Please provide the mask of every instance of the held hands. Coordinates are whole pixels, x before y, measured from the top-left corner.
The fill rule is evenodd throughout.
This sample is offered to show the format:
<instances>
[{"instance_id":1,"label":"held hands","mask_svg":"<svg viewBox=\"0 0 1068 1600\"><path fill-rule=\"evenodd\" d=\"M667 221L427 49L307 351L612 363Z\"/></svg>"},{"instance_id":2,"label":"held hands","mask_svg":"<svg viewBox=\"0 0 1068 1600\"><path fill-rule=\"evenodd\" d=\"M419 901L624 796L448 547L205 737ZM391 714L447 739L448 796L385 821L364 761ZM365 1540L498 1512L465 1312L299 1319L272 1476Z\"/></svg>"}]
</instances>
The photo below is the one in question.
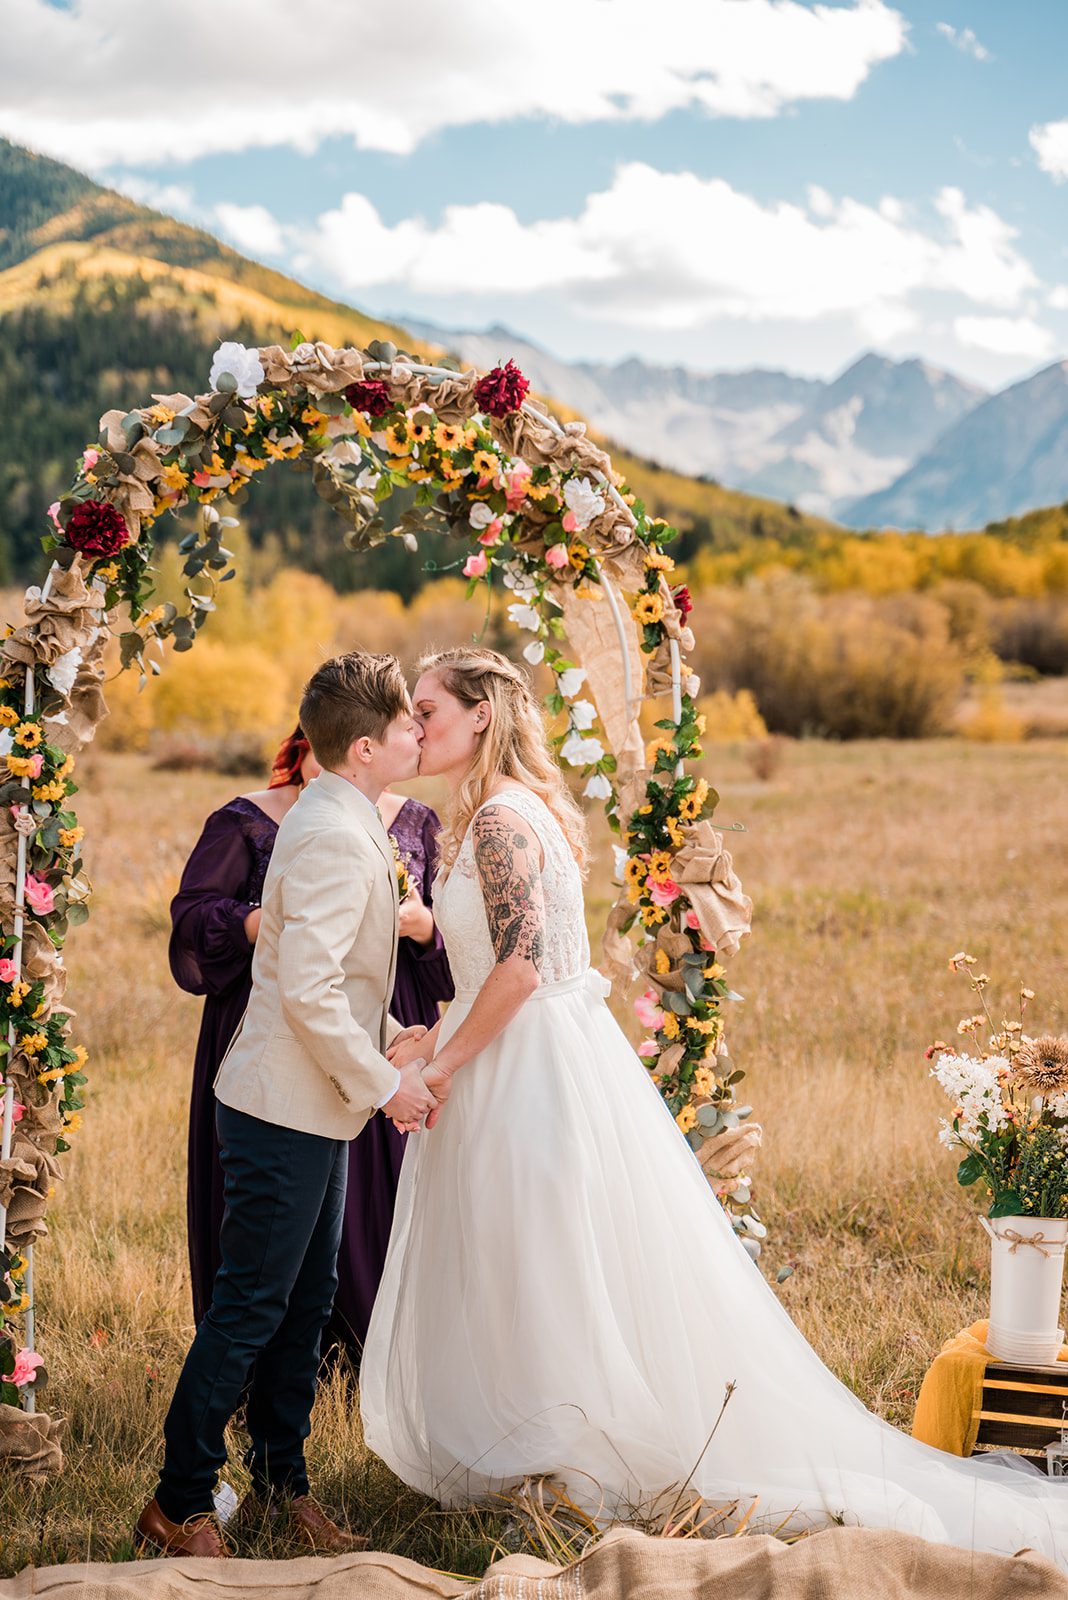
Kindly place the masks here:
<instances>
[{"instance_id":1,"label":"held hands","mask_svg":"<svg viewBox=\"0 0 1068 1600\"><path fill-rule=\"evenodd\" d=\"M426 1052L420 1045L429 1030L423 1025L414 1025L404 1029L396 1035L386 1051L386 1056L390 1063L400 1070L417 1058L425 1060Z\"/></svg>"},{"instance_id":2,"label":"held hands","mask_svg":"<svg viewBox=\"0 0 1068 1600\"><path fill-rule=\"evenodd\" d=\"M399 906L398 932L400 937L406 937L423 946L429 944L434 935L434 922L432 912L413 887Z\"/></svg>"},{"instance_id":3,"label":"held hands","mask_svg":"<svg viewBox=\"0 0 1068 1600\"><path fill-rule=\"evenodd\" d=\"M445 1068L432 1061L422 1067L422 1080L435 1099L436 1103L427 1118L425 1126L428 1130L434 1127L443 1106L451 1090L452 1074Z\"/></svg>"},{"instance_id":4,"label":"held hands","mask_svg":"<svg viewBox=\"0 0 1068 1600\"><path fill-rule=\"evenodd\" d=\"M401 1081L396 1094L382 1106L383 1113L391 1118L400 1131L413 1131L421 1126L424 1118L435 1110L437 1103L435 1096L424 1081L419 1068L426 1065L421 1056L400 1068Z\"/></svg>"}]
</instances>

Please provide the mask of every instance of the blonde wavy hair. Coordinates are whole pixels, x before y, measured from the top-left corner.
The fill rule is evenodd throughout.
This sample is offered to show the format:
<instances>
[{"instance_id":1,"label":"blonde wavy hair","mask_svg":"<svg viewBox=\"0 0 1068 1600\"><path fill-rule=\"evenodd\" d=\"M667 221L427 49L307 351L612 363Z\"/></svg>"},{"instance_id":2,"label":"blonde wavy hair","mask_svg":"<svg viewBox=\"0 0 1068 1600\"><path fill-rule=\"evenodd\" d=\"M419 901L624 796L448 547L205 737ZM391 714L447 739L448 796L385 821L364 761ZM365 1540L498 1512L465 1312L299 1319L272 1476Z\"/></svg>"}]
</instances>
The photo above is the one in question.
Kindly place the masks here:
<instances>
[{"instance_id":1,"label":"blonde wavy hair","mask_svg":"<svg viewBox=\"0 0 1068 1600\"><path fill-rule=\"evenodd\" d=\"M497 778L512 779L540 797L558 822L583 875L589 862L586 827L582 812L570 794L548 746L540 708L526 675L504 656L488 648L459 648L426 654L416 664L417 674L433 673L451 695L470 708L487 701L492 711L487 728L480 734L476 754L459 787L438 841L445 873L451 869L473 815L488 798Z\"/></svg>"}]
</instances>

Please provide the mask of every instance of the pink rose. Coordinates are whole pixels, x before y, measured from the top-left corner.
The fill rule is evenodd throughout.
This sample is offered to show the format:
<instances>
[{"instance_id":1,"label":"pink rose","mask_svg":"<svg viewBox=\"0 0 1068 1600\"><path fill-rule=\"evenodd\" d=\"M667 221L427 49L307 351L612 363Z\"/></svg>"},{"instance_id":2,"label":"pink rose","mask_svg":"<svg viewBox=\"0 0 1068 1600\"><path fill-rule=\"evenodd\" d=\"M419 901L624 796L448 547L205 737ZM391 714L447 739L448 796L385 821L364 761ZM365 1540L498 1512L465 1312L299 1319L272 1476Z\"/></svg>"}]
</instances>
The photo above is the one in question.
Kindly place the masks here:
<instances>
[{"instance_id":1,"label":"pink rose","mask_svg":"<svg viewBox=\"0 0 1068 1600\"><path fill-rule=\"evenodd\" d=\"M508 511L513 512L519 509L526 497L527 489L532 473L532 468L525 462L518 462L505 479L505 491Z\"/></svg>"},{"instance_id":2,"label":"pink rose","mask_svg":"<svg viewBox=\"0 0 1068 1600\"><path fill-rule=\"evenodd\" d=\"M491 546L499 540L503 525L499 518L494 518L478 536L480 545Z\"/></svg>"},{"instance_id":3,"label":"pink rose","mask_svg":"<svg viewBox=\"0 0 1068 1600\"><path fill-rule=\"evenodd\" d=\"M100 457L100 451L94 448L90 447L83 451L83 465L86 471L91 470L96 464Z\"/></svg>"},{"instance_id":4,"label":"pink rose","mask_svg":"<svg viewBox=\"0 0 1068 1600\"><path fill-rule=\"evenodd\" d=\"M699 931L700 927L699 920L695 911L691 910L686 913L685 920L686 927L692 931Z\"/></svg>"},{"instance_id":5,"label":"pink rose","mask_svg":"<svg viewBox=\"0 0 1068 1600\"><path fill-rule=\"evenodd\" d=\"M23 1349L18 1352L15 1358L15 1364L14 1371L8 1375L5 1381L12 1383L17 1387L21 1387L33 1381L39 1368L43 1365L43 1357L38 1353Z\"/></svg>"},{"instance_id":6,"label":"pink rose","mask_svg":"<svg viewBox=\"0 0 1068 1600\"><path fill-rule=\"evenodd\" d=\"M27 874L25 885L25 895L26 901L34 911L40 914L49 914L54 908L54 892L50 885L31 874Z\"/></svg>"},{"instance_id":7,"label":"pink rose","mask_svg":"<svg viewBox=\"0 0 1068 1600\"><path fill-rule=\"evenodd\" d=\"M635 1013L642 1027L650 1031L655 1031L662 1027L665 1018L663 1010L659 1006L656 990L650 989L633 1001Z\"/></svg>"},{"instance_id":8,"label":"pink rose","mask_svg":"<svg viewBox=\"0 0 1068 1600\"><path fill-rule=\"evenodd\" d=\"M649 882L649 889L650 896L655 905L668 909L680 896L681 890L678 884L673 880L668 879L662 882Z\"/></svg>"},{"instance_id":9,"label":"pink rose","mask_svg":"<svg viewBox=\"0 0 1068 1600\"><path fill-rule=\"evenodd\" d=\"M485 575L488 568L488 557L485 551L470 554L463 569L463 575L468 578L477 578Z\"/></svg>"},{"instance_id":10,"label":"pink rose","mask_svg":"<svg viewBox=\"0 0 1068 1600\"><path fill-rule=\"evenodd\" d=\"M12 1119L14 1123L21 1122L25 1108L20 1102L14 1101L12 1111Z\"/></svg>"},{"instance_id":11,"label":"pink rose","mask_svg":"<svg viewBox=\"0 0 1068 1600\"><path fill-rule=\"evenodd\" d=\"M656 1057L659 1053L659 1048L655 1041L651 1040L644 1040L638 1046L637 1053L640 1057L647 1058Z\"/></svg>"},{"instance_id":12,"label":"pink rose","mask_svg":"<svg viewBox=\"0 0 1068 1600\"><path fill-rule=\"evenodd\" d=\"M562 516L562 526L565 531L569 533L573 533L579 531L579 524L573 511L569 510Z\"/></svg>"},{"instance_id":13,"label":"pink rose","mask_svg":"<svg viewBox=\"0 0 1068 1600\"><path fill-rule=\"evenodd\" d=\"M18 969L15 962L7 957L0 959L0 982L7 983L14 983L18 978Z\"/></svg>"},{"instance_id":14,"label":"pink rose","mask_svg":"<svg viewBox=\"0 0 1068 1600\"><path fill-rule=\"evenodd\" d=\"M48 509L48 516L57 530L61 530L61 526L58 515L61 503L57 500L52 503Z\"/></svg>"},{"instance_id":15,"label":"pink rose","mask_svg":"<svg viewBox=\"0 0 1068 1600\"><path fill-rule=\"evenodd\" d=\"M545 559L548 566L559 569L566 567L569 563L569 556L565 544L553 544L546 549Z\"/></svg>"}]
</instances>

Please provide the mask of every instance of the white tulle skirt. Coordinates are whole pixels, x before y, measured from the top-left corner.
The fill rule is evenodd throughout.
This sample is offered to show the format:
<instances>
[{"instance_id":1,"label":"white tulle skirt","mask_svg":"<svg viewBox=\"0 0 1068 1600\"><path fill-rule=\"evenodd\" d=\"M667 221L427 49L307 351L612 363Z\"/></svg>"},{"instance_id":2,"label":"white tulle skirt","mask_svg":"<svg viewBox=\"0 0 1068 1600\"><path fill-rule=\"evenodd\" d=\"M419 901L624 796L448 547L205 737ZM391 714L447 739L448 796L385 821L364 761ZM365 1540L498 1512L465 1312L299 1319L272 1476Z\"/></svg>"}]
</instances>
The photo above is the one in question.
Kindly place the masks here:
<instances>
[{"instance_id":1,"label":"white tulle skirt","mask_svg":"<svg viewBox=\"0 0 1068 1600\"><path fill-rule=\"evenodd\" d=\"M1010 1554L1030 1545L1068 1570L1068 1486L993 1462L961 1461L917 1443L875 1417L822 1365L740 1244L685 1140L603 1000L603 980L589 976L543 987L488 1049L459 1071L437 1127L409 1137L387 1262L362 1361L361 1406L367 1443L408 1484L449 1505L476 1502L531 1475L552 1474L594 1516L616 1517L672 1500L683 1486L754 1530L794 1532L834 1521L907 1531L940 1542ZM460 997L445 1016L443 1039L459 1025L471 1002Z\"/></svg>"}]
</instances>

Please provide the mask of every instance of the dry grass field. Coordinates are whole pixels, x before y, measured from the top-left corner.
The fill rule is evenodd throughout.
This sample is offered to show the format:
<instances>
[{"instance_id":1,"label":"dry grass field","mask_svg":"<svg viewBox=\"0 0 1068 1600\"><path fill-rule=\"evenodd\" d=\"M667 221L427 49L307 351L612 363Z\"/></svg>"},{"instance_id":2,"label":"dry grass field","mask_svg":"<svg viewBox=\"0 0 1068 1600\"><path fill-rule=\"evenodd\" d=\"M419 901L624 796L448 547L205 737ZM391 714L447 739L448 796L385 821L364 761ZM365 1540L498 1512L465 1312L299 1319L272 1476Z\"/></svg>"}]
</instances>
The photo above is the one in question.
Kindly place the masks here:
<instances>
[{"instance_id":1,"label":"dry grass field","mask_svg":"<svg viewBox=\"0 0 1068 1600\"><path fill-rule=\"evenodd\" d=\"M740 748L715 747L705 770L723 794L719 819L748 825L735 842L736 864L756 903L755 934L731 968L744 1000L731 1017L730 1042L767 1140L757 1176L761 1212L770 1229L766 1268L796 1267L778 1293L825 1360L877 1412L907 1428L923 1368L944 1337L983 1312L986 1256L971 1200L953 1185L953 1162L934 1142L940 1099L926 1077L923 1047L971 1008L964 982L946 969L950 952L971 948L1009 1001L1022 979L1037 991L1034 1018L1058 1030L1068 1024L1068 891L1063 744L1040 740L1006 747L947 740L918 744L792 744L771 783L756 782ZM66 1473L43 1487L0 1484L0 1567L130 1555L128 1526L153 1482L162 1416L191 1327L185 1276L184 1197L185 1110L199 1003L175 990L166 967L167 903L204 814L243 785L217 775L152 773L142 757L88 753L80 806L96 893L94 917L69 942L70 1000L92 1054L89 1105L37 1262L39 1337L51 1378L41 1406L68 1419ZM362 1450L354 1398L345 1375L337 1373L318 1404L310 1453L319 1491L380 1547L453 1571L480 1572L504 1534L504 1518L445 1514L402 1488ZM596 929L610 896L604 833L590 892L590 929ZM247 1554L271 1554L266 1536L244 1547Z\"/></svg>"}]
</instances>

